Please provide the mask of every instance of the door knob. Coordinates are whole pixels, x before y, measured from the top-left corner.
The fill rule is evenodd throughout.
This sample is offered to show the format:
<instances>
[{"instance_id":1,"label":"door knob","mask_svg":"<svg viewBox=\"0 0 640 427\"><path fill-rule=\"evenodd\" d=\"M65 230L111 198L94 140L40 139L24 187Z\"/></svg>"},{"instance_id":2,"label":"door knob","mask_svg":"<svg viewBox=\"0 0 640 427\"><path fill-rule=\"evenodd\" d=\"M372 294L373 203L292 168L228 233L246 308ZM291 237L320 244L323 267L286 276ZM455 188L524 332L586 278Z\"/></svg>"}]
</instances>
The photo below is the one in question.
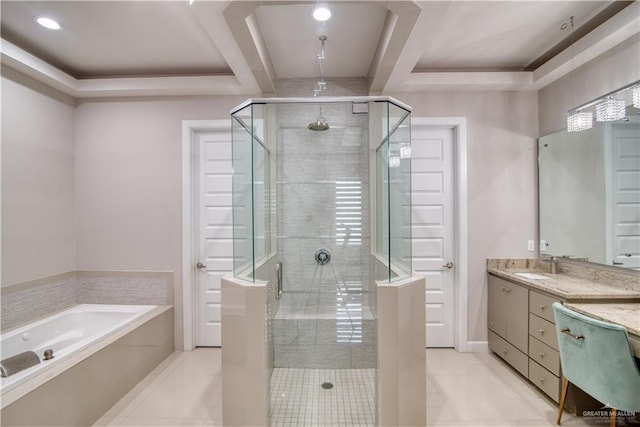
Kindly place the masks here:
<instances>
[{"instance_id":1,"label":"door knob","mask_svg":"<svg viewBox=\"0 0 640 427\"><path fill-rule=\"evenodd\" d=\"M446 264L441 267L448 269L452 269L454 266L455 265L451 262L447 262Z\"/></svg>"},{"instance_id":2,"label":"door knob","mask_svg":"<svg viewBox=\"0 0 640 427\"><path fill-rule=\"evenodd\" d=\"M200 262L199 262L195 265L197 269L205 269L206 267L206 265L205 265Z\"/></svg>"}]
</instances>

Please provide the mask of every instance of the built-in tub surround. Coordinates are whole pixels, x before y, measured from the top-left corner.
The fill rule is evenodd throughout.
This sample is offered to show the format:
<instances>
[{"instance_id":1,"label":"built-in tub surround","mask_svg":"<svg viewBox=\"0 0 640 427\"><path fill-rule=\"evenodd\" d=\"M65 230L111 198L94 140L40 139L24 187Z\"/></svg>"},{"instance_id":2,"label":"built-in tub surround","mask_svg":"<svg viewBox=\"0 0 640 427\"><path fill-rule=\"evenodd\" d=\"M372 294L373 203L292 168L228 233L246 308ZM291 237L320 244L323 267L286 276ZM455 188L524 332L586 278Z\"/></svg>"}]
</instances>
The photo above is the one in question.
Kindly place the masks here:
<instances>
[{"instance_id":1,"label":"built-in tub surround","mask_svg":"<svg viewBox=\"0 0 640 427\"><path fill-rule=\"evenodd\" d=\"M52 338L63 347L58 348L56 342L45 342L34 344L35 348L51 346L54 350L54 359L43 362L20 375L3 379L2 390L2 426L86 426L92 424L174 350L173 328L173 310L171 306L154 306L150 307L130 306L82 305L68 311L52 316L49 327L56 328L60 327L71 328L61 335L47 332L46 318L31 325L17 328L4 339L12 340L12 335L17 335L16 351L20 350L20 341L26 332L32 340L41 335L45 340ZM80 341L73 343L67 341L71 335L79 336ZM129 313L127 320L121 318L123 313ZM97 320L92 322L89 313ZM3 342L3 359L6 346ZM98 328L98 323L102 323L103 328Z\"/></svg>"},{"instance_id":2,"label":"built-in tub surround","mask_svg":"<svg viewBox=\"0 0 640 427\"><path fill-rule=\"evenodd\" d=\"M78 304L126 304L149 305L173 305L173 272L95 271L73 271L26 282L1 286L1 327L2 331L27 323Z\"/></svg>"},{"instance_id":3,"label":"built-in tub surround","mask_svg":"<svg viewBox=\"0 0 640 427\"><path fill-rule=\"evenodd\" d=\"M487 259L487 271L492 274L557 296L566 300L582 299L601 300L640 300L640 277L637 272L629 271L616 272L609 269L601 269L596 266L569 262L559 259L558 274L551 274L549 260L541 260L529 258L517 259L503 258L505 259ZM531 272L545 277L545 279L531 279L515 274L521 272Z\"/></svg>"},{"instance_id":4,"label":"built-in tub surround","mask_svg":"<svg viewBox=\"0 0 640 427\"><path fill-rule=\"evenodd\" d=\"M116 305L84 304L76 306L30 324L25 325L2 334L0 346L0 359L3 360L27 351L33 351L42 359L41 363L0 380L0 389L3 395L36 376L42 375L45 370L53 369L70 357L72 353L79 351L97 341L102 335L107 335L130 322L134 321L156 307L149 305ZM44 360L44 352L51 349L53 358L49 360ZM6 404L5 398L2 405Z\"/></svg>"}]
</instances>

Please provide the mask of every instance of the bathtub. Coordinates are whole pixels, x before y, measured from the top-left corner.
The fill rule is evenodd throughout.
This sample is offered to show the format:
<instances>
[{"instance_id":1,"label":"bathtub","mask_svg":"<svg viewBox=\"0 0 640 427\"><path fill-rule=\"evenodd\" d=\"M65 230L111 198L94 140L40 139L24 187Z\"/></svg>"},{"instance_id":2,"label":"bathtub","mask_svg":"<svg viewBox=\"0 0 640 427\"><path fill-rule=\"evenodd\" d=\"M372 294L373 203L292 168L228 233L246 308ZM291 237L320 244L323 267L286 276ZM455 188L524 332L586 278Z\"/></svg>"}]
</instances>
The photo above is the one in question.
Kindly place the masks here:
<instances>
[{"instance_id":1,"label":"bathtub","mask_svg":"<svg viewBox=\"0 0 640 427\"><path fill-rule=\"evenodd\" d=\"M112 372L122 372L129 365L136 362L134 353L139 346L161 348L163 355L167 346L165 337L173 337L172 306L82 304L14 329L2 334L0 352L2 360L28 350L33 351L41 358L41 363L10 376L0 379L0 388L3 420L13 409L21 407L21 401L25 401L32 407L28 400L38 395L38 390L49 384L54 384L67 380L58 377L72 377L93 363L89 359L97 359L89 372L104 370ZM43 360L43 354L46 349L53 349L54 359ZM146 329L150 327L158 331L159 338L153 338ZM159 327L154 326L155 318L169 319ZM123 351L127 351L126 357L122 358ZM129 338L136 334L135 341ZM169 350L173 351L173 342Z\"/></svg>"}]
</instances>

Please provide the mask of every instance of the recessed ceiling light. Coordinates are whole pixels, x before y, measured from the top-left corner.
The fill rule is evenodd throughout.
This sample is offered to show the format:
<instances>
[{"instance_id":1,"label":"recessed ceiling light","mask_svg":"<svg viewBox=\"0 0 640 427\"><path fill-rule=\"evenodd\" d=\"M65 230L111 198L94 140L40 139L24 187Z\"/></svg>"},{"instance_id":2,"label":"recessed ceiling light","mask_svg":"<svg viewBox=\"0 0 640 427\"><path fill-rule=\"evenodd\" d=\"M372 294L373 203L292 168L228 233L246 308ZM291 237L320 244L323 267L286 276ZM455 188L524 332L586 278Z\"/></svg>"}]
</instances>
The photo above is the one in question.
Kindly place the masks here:
<instances>
[{"instance_id":1,"label":"recessed ceiling light","mask_svg":"<svg viewBox=\"0 0 640 427\"><path fill-rule=\"evenodd\" d=\"M328 7L324 6L318 6L313 10L312 14L313 18L318 21L323 22L324 22L330 19L332 15L331 11Z\"/></svg>"},{"instance_id":2,"label":"recessed ceiling light","mask_svg":"<svg viewBox=\"0 0 640 427\"><path fill-rule=\"evenodd\" d=\"M50 18L46 17L36 17L35 20L38 24L48 29L54 30L58 30L62 28L62 26L56 21Z\"/></svg>"}]
</instances>

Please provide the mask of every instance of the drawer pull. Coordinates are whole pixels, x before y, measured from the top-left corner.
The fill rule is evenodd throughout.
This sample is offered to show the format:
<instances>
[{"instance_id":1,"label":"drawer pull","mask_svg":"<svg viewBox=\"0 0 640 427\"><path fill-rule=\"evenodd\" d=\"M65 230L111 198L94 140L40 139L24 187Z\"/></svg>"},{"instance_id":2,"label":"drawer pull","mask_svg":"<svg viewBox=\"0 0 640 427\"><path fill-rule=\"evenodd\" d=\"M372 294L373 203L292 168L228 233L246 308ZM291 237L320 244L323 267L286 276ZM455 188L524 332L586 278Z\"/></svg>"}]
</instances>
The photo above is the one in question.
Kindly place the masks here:
<instances>
[{"instance_id":1,"label":"drawer pull","mask_svg":"<svg viewBox=\"0 0 640 427\"><path fill-rule=\"evenodd\" d=\"M539 380L541 383L544 383L545 379L544 377L540 377Z\"/></svg>"},{"instance_id":2,"label":"drawer pull","mask_svg":"<svg viewBox=\"0 0 640 427\"><path fill-rule=\"evenodd\" d=\"M510 288L505 288L506 292L508 293L512 290Z\"/></svg>"},{"instance_id":3,"label":"drawer pull","mask_svg":"<svg viewBox=\"0 0 640 427\"><path fill-rule=\"evenodd\" d=\"M544 330L546 329L539 329L539 333L543 335L546 331Z\"/></svg>"},{"instance_id":4,"label":"drawer pull","mask_svg":"<svg viewBox=\"0 0 640 427\"><path fill-rule=\"evenodd\" d=\"M570 336L575 339L580 340L586 338L582 335L576 335L572 334L570 329L568 328L564 328L566 329L562 329L561 332Z\"/></svg>"},{"instance_id":5,"label":"drawer pull","mask_svg":"<svg viewBox=\"0 0 640 427\"><path fill-rule=\"evenodd\" d=\"M544 358L545 354L546 353L543 352L539 353L540 358Z\"/></svg>"},{"instance_id":6,"label":"drawer pull","mask_svg":"<svg viewBox=\"0 0 640 427\"><path fill-rule=\"evenodd\" d=\"M506 291L506 287L502 286L504 287L501 287L501 289L504 293Z\"/></svg>"},{"instance_id":7,"label":"drawer pull","mask_svg":"<svg viewBox=\"0 0 640 427\"><path fill-rule=\"evenodd\" d=\"M544 310L546 308L545 304L540 304L539 306L540 310Z\"/></svg>"},{"instance_id":8,"label":"drawer pull","mask_svg":"<svg viewBox=\"0 0 640 427\"><path fill-rule=\"evenodd\" d=\"M505 355L509 352L507 350L503 350L502 353L504 355Z\"/></svg>"}]
</instances>

